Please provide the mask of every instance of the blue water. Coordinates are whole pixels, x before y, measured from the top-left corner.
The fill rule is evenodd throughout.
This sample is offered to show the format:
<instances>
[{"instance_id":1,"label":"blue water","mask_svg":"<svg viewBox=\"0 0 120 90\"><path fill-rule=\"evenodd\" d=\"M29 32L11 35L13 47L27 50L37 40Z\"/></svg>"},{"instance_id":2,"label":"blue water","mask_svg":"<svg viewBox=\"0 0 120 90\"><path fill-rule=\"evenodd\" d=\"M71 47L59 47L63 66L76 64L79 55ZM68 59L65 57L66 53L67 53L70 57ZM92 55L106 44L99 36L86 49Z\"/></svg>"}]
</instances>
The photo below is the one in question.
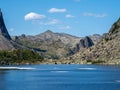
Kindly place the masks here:
<instances>
[{"instance_id":1,"label":"blue water","mask_svg":"<svg viewBox=\"0 0 120 90\"><path fill-rule=\"evenodd\" d=\"M22 65L21 66L17 66L17 67L28 68L32 68L34 69L29 69L11 70L0 70L0 90L120 90L120 66L113 66L95 65L24 65L26 66Z\"/></svg>"}]
</instances>

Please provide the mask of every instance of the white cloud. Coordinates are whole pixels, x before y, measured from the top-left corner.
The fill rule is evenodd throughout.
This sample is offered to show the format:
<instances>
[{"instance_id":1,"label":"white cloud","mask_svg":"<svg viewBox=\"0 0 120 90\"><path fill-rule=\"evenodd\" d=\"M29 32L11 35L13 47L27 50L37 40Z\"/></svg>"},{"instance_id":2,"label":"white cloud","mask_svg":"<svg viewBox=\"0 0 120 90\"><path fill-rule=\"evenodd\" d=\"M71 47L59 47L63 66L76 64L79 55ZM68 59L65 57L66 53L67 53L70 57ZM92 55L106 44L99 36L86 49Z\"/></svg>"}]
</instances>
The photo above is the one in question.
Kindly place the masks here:
<instances>
[{"instance_id":1,"label":"white cloud","mask_svg":"<svg viewBox=\"0 0 120 90\"><path fill-rule=\"evenodd\" d=\"M74 18L75 16L68 14L64 17L69 18Z\"/></svg>"},{"instance_id":2,"label":"white cloud","mask_svg":"<svg viewBox=\"0 0 120 90\"><path fill-rule=\"evenodd\" d=\"M60 13L68 11L67 10L63 8L64 9L52 8L51 9L50 8L48 12L52 13L56 13L59 12Z\"/></svg>"},{"instance_id":3,"label":"white cloud","mask_svg":"<svg viewBox=\"0 0 120 90\"><path fill-rule=\"evenodd\" d=\"M68 25L66 26L59 27L59 29L70 29L72 28Z\"/></svg>"},{"instance_id":4,"label":"white cloud","mask_svg":"<svg viewBox=\"0 0 120 90\"><path fill-rule=\"evenodd\" d=\"M27 14L26 14L24 18L26 20L37 20L42 19L46 17L47 16L39 14L32 12Z\"/></svg>"},{"instance_id":5,"label":"white cloud","mask_svg":"<svg viewBox=\"0 0 120 90\"><path fill-rule=\"evenodd\" d=\"M107 14L102 14L90 13L86 12L88 13L83 13L84 16L89 16L99 18L103 18L107 16Z\"/></svg>"}]
</instances>

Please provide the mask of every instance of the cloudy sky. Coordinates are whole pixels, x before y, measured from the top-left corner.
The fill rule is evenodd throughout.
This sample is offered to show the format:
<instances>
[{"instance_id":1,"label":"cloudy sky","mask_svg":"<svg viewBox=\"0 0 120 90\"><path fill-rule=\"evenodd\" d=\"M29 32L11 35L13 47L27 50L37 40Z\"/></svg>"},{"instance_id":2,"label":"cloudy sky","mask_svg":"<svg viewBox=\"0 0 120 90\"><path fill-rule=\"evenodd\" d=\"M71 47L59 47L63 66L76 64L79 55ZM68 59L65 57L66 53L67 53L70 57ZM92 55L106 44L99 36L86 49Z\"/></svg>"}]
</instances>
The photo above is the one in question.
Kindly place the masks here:
<instances>
[{"instance_id":1,"label":"cloudy sky","mask_svg":"<svg viewBox=\"0 0 120 90\"><path fill-rule=\"evenodd\" d=\"M108 31L111 26L120 16L120 0L0 0L0 7L3 13L6 26L8 30L11 35L20 35L24 33L25 34L30 35L34 35L39 34L46 31L46 30L50 30L54 32L66 33L78 36L85 36L95 34L102 34L108 32Z\"/></svg>"}]
</instances>

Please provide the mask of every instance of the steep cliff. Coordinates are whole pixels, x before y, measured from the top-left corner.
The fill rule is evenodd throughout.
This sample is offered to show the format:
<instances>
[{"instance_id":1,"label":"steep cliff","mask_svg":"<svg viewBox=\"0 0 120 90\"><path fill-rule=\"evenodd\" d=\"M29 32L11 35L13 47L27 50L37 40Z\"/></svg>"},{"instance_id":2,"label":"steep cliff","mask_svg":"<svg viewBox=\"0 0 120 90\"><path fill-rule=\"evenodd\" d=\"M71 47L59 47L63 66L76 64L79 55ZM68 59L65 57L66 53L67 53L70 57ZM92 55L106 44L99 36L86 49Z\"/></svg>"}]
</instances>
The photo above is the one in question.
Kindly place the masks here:
<instances>
[{"instance_id":1,"label":"steep cliff","mask_svg":"<svg viewBox=\"0 0 120 90\"><path fill-rule=\"evenodd\" d=\"M1 10L0 11L0 50L9 50L13 48L14 48L12 44L11 43L11 38L7 30L4 22L3 17Z\"/></svg>"},{"instance_id":2,"label":"steep cliff","mask_svg":"<svg viewBox=\"0 0 120 90\"><path fill-rule=\"evenodd\" d=\"M6 39L11 40L11 38L8 32L4 23L3 16L1 10L0 11L0 35L3 35Z\"/></svg>"},{"instance_id":3,"label":"steep cliff","mask_svg":"<svg viewBox=\"0 0 120 90\"><path fill-rule=\"evenodd\" d=\"M72 51L74 54L78 52L82 49L88 48L93 46L94 44L90 37L86 36L85 38L80 39L79 43L77 43L75 47L74 47Z\"/></svg>"}]
</instances>

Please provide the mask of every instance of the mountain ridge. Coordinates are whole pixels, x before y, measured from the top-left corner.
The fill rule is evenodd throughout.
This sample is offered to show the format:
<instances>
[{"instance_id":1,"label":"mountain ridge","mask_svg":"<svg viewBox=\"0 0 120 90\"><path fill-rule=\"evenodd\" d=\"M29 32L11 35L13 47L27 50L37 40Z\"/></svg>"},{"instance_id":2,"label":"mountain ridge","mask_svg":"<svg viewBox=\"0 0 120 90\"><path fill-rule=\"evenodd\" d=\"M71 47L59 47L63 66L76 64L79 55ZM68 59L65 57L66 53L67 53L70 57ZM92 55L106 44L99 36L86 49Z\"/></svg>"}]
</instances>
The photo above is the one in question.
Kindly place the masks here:
<instances>
[{"instance_id":1,"label":"mountain ridge","mask_svg":"<svg viewBox=\"0 0 120 90\"><path fill-rule=\"evenodd\" d=\"M27 35L23 34L20 36L15 36L11 38L11 37L8 32L4 22L2 12L0 12L0 42L1 40L0 45L0 50L4 50L21 49L27 49L36 51L41 54L45 57L47 58L58 59L69 56L75 53L72 53L73 48L75 48L77 44L80 44L80 40L81 40L85 41L84 45L86 46L84 47L81 48L87 48L92 45L90 45L90 44L92 40L90 42L90 39L83 40L83 37L79 37L64 33L57 33L53 32L50 30L48 30L40 34L32 36L31 35ZM101 37L100 35L96 35L92 36L92 35L88 37L90 38L95 39L97 37ZM96 41L94 40L96 42L101 38L97 38L97 40ZM87 46L88 45L90 46Z\"/></svg>"},{"instance_id":2,"label":"mountain ridge","mask_svg":"<svg viewBox=\"0 0 120 90\"><path fill-rule=\"evenodd\" d=\"M109 32L103 35L103 37L100 42L95 45L94 46L87 49L79 52L72 56L68 58L68 60L72 60L77 63L83 63L88 64L86 63L97 64L120 64L120 19L118 19L112 26L109 31Z\"/></svg>"},{"instance_id":3,"label":"mountain ridge","mask_svg":"<svg viewBox=\"0 0 120 90\"><path fill-rule=\"evenodd\" d=\"M24 46L31 47L33 48L45 50L46 52L43 54L41 54L46 56L44 57L50 57L48 58L53 57L53 58L55 57L59 58L66 57L70 55L74 54L73 51L73 50L83 37L79 37L64 33L59 33L53 32L50 30L48 30L44 32L36 35L34 36L29 36L31 35L25 36L27 35L23 34L20 36L16 36L14 37L14 41ZM98 42L99 41L101 37L100 35L97 36L100 37L100 38L97 38L96 42ZM94 35L92 39L96 38L97 34L96 35L95 37ZM93 35L89 36L92 37L92 36ZM88 47L83 47L86 48Z\"/></svg>"}]
</instances>

